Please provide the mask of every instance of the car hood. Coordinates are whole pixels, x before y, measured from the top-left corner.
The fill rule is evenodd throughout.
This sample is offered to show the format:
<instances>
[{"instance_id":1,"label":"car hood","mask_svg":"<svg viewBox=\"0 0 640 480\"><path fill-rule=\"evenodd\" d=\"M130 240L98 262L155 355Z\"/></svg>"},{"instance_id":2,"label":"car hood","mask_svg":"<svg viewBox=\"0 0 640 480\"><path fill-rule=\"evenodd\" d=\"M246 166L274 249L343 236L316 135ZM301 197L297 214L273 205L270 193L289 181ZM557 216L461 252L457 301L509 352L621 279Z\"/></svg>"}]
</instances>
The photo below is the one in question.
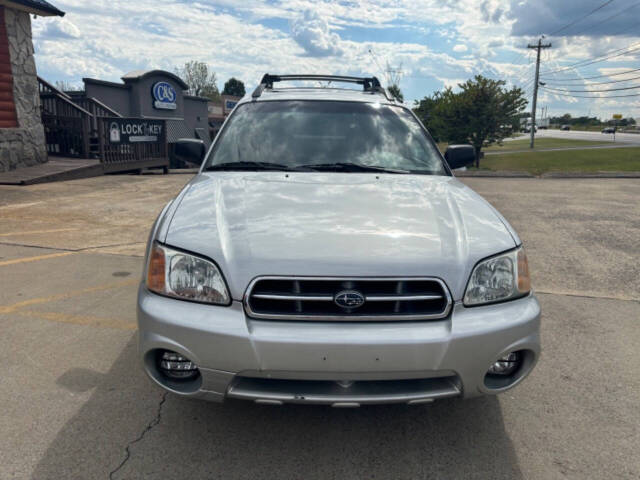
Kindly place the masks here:
<instances>
[{"instance_id":1,"label":"car hood","mask_svg":"<svg viewBox=\"0 0 640 480\"><path fill-rule=\"evenodd\" d=\"M471 269L480 259L515 247L518 241L504 220L484 199L453 177L423 175L293 172L256 172L220 172L199 174L189 183L176 202L172 218L159 239L169 245L209 257L220 266L234 298L240 301L251 279L261 275L339 276L433 276L445 280L455 300L462 298Z\"/></svg>"}]
</instances>

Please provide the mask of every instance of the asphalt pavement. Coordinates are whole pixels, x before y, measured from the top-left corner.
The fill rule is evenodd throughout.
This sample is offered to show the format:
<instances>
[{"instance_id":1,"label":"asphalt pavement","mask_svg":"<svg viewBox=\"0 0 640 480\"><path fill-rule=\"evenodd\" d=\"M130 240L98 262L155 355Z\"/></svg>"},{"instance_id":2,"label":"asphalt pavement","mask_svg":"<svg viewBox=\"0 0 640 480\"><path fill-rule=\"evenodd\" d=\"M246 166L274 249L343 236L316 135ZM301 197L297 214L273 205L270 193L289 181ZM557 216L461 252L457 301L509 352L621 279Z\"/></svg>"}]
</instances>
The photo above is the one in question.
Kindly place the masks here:
<instances>
[{"instance_id":1,"label":"asphalt pavement","mask_svg":"<svg viewBox=\"0 0 640 480\"><path fill-rule=\"evenodd\" d=\"M640 181L632 179L551 179L463 178L501 211L518 231L528 251L534 284L543 309L543 353L538 366L525 382L502 396L465 400L440 400L429 406L379 406L348 410L302 406L267 407L236 401L219 405L169 396L151 384L140 368L136 353L135 298L147 233L156 214L187 180L187 175L111 176L27 187L0 187L0 405L0 479L136 479L140 478L309 479L523 478L528 479L640 478L640 294Z\"/></svg>"},{"instance_id":2,"label":"asphalt pavement","mask_svg":"<svg viewBox=\"0 0 640 480\"><path fill-rule=\"evenodd\" d=\"M554 129L539 129L536 133L536 138L542 138L546 137L567 139L584 140L602 142L621 143L640 145L640 134L625 133L607 134L599 132L573 130L565 131Z\"/></svg>"}]
</instances>

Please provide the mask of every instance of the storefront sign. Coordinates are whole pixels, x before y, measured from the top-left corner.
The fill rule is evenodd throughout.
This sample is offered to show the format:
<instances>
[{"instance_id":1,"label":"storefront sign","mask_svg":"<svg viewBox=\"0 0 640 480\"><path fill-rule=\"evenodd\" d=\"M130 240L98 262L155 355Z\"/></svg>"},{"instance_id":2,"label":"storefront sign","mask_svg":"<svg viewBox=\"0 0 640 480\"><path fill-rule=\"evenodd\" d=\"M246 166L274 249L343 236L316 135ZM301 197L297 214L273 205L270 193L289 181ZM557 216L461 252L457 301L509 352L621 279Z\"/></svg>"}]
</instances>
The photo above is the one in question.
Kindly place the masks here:
<instances>
[{"instance_id":1,"label":"storefront sign","mask_svg":"<svg viewBox=\"0 0 640 480\"><path fill-rule=\"evenodd\" d=\"M163 141L163 136L164 122L161 120L132 119L121 118L123 119L113 119L109 124L109 139L110 143L126 144L131 143L155 143Z\"/></svg>"},{"instance_id":2,"label":"storefront sign","mask_svg":"<svg viewBox=\"0 0 640 480\"><path fill-rule=\"evenodd\" d=\"M226 100L225 103L225 110L230 111L237 105L238 101L230 100Z\"/></svg>"},{"instance_id":3,"label":"storefront sign","mask_svg":"<svg viewBox=\"0 0 640 480\"><path fill-rule=\"evenodd\" d=\"M152 94L154 101L153 105L156 109L171 110L175 110L177 107L176 102L177 94L172 85L167 82L161 81L154 84L152 88Z\"/></svg>"}]
</instances>

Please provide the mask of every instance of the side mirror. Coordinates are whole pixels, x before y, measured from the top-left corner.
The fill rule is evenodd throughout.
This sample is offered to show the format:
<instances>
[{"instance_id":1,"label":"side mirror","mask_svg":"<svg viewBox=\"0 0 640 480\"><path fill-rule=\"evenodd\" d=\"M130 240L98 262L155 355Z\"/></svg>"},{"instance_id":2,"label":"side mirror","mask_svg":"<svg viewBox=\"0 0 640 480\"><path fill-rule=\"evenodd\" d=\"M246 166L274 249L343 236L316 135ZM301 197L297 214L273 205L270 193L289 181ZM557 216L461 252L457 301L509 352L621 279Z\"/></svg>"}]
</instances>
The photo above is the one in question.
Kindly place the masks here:
<instances>
[{"instance_id":1,"label":"side mirror","mask_svg":"<svg viewBox=\"0 0 640 480\"><path fill-rule=\"evenodd\" d=\"M471 145L451 145L446 149L445 158L448 164L451 169L456 169L471 165L475 162L476 158L475 148Z\"/></svg>"},{"instance_id":2,"label":"side mirror","mask_svg":"<svg viewBox=\"0 0 640 480\"><path fill-rule=\"evenodd\" d=\"M205 153L205 146L203 141L198 139L179 139L175 144L173 154L178 160L192 164L201 165L204 159Z\"/></svg>"}]
</instances>

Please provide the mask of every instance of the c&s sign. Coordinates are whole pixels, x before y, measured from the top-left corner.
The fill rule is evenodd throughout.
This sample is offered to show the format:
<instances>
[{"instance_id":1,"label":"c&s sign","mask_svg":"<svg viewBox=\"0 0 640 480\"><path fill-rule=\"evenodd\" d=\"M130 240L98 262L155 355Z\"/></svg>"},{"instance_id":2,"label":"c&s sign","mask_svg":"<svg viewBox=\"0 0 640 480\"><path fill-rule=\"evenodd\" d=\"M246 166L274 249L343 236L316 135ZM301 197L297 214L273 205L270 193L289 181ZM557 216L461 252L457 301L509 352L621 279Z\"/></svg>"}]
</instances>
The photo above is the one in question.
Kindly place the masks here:
<instances>
[{"instance_id":1,"label":"c&s sign","mask_svg":"<svg viewBox=\"0 0 640 480\"><path fill-rule=\"evenodd\" d=\"M177 108L176 102L177 94L172 85L167 82L162 81L160 82L156 82L152 87L152 94L154 101L154 106L156 109L173 110Z\"/></svg>"}]
</instances>

